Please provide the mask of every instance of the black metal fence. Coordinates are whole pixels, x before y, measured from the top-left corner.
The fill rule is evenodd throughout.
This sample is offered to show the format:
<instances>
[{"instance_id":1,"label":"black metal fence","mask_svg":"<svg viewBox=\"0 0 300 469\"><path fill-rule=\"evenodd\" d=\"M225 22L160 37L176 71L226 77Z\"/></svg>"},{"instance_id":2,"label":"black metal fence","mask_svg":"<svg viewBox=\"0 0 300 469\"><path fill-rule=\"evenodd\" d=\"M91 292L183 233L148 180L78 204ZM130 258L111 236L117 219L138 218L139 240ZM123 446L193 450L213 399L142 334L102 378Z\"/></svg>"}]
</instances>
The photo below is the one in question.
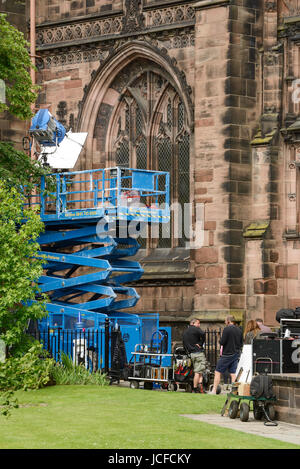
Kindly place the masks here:
<instances>
[{"instance_id":1,"label":"black metal fence","mask_svg":"<svg viewBox=\"0 0 300 469\"><path fill-rule=\"evenodd\" d=\"M222 332L222 329L218 329L216 330L206 330L205 350L206 358L210 365L212 369L215 369L220 353L220 340Z\"/></svg>"},{"instance_id":2,"label":"black metal fence","mask_svg":"<svg viewBox=\"0 0 300 469\"><path fill-rule=\"evenodd\" d=\"M114 332L107 321L103 330L65 330L58 328L49 328L46 332L36 331L30 334L37 340L42 343L44 347L49 353L49 355L57 361L61 361L63 354L71 358L74 364L82 364L91 371L101 370L109 374L119 375L120 368L123 368L126 361L130 360L131 356L126 355L126 351L119 332ZM215 368L220 352L220 347L219 343L222 330L206 330L205 353L211 369Z\"/></svg>"},{"instance_id":3,"label":"black metal fence","mask_svg":"<svg viewBox=\"0 0 300 469\"><path fill-rule=\"evenodd\" d=\"M108 373L109 369L109 349L110 335L109 327L105 326L105 330L89 330L85 331L79 330L65 330L58 328L50 328L46 331L36 331L30 334L42 344L52 358L57 362L62 360L64 354L72 359L73 363L77 365L82 364L90 371L94 371L101 370Z\"/></svg>"}]
</instances>

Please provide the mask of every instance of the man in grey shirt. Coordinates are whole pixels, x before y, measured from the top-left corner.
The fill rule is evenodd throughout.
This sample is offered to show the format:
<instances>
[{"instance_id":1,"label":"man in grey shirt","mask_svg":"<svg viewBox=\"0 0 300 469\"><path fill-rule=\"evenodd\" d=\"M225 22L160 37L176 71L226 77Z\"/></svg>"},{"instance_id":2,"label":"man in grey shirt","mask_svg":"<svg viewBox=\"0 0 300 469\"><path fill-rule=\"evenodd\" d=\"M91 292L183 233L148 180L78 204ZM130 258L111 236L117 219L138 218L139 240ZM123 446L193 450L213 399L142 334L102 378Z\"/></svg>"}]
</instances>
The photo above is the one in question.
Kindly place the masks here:
<instances>
[{"instance_id":1,"label":"man in grey shirt","mask_svg":"<svg viewBox=\"0 0 300 469\"><path fill-rule=\"evenodd\" d=\"M269 327L264 325L263 320L259 318L257 318L256 321L257 324L261 330L262 333L270 333L272 332L270 328Z\"/></svg>"}]
</instances>

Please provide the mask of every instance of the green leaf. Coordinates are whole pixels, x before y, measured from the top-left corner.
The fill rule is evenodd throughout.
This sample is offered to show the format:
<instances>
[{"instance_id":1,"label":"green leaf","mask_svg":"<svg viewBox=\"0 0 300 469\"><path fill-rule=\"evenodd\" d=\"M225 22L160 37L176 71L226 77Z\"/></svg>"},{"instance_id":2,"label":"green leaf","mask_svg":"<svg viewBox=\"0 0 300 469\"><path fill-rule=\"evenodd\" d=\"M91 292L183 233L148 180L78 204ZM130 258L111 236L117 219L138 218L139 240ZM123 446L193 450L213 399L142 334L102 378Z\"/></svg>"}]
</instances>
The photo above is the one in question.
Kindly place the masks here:
<instances>
[{"instance_id":1,"label":"green leaf","mask_svg":"<svg viewBox=\"0 0 300 469\"><path fill-rule=\"evenodd\" d=\"M23 120L31 119L32 115L31 106L36 100L38 87L33 85L30 74L30 69L34 67L32 63L28 52L29 48L29 44L25 39L24 34L19 31L6 20L6 14L0 13L0 41L1 45L0 54L0 78L5 82L6 88L6 104L1 103L0 112L6 110L15 116Z\"/></svg>"}]
</instances>

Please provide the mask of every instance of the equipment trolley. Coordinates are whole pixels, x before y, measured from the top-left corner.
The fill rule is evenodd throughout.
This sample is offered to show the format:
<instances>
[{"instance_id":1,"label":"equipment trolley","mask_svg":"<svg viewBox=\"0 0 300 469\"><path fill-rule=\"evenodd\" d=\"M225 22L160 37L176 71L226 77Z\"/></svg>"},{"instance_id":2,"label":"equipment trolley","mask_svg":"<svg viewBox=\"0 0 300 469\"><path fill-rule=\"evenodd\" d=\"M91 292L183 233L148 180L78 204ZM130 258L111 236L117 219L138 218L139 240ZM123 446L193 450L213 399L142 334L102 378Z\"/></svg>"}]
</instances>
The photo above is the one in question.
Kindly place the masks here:
<instances>
[{"instance_id":1,"label":"equipment trolley","mask_svg":"<svg viewBox=\"0 0 300 469\"><path fill-rule=\"evenodd\" d=\"M228 415L229 418L234 419L239 416L241 421L245 422L248 421L252 402L252 408L255 420L260 420L264 417L266 418L265 425L272 425L276 426L278 424L274 422L275 418L275 411L274 402L276 401L276 397L268 399L264 397L256 398L252 396L244 396L231 393L233 392L227 394L226 400L221 412L221 416Z\"/></svg>"},{"instance_id":2,"label":"equipment trolley","mask_svg":"<svg viewBox=\"0 0 300 469\"><path fill-rule=\"evenodd\" d=\"M163 388L171 390L171 384L174 380L173 378L174 374L172 354L165 353L153 352L146 347L139 350L140 345L137 345L134 352L132 352L132 357L133 361L128 378L131 388L138 389L141 382L144 382L144 389L153 389L153 383L161 384Z\"/></svg>"}]
</instances>

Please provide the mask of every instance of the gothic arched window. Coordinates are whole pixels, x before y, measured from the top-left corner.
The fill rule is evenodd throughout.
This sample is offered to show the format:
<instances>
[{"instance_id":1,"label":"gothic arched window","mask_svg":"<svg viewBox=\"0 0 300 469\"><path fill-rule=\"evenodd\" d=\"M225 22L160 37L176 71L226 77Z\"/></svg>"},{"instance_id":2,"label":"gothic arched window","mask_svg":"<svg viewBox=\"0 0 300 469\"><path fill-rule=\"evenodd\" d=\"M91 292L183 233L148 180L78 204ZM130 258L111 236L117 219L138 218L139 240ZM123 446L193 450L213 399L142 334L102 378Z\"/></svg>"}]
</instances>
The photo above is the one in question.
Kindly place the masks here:
<instances>
[{"instance_id":1,"label":"gothic arched window","mask_svg":"<svg viewBox=\"0 0 300 469\"><path fill-rule=\"evenodd\" d=\"M190 130L187 123L187 117L184 105L177 91L165 78L150 70L142 73L123 88L117 108L112 119L110 146L110 151L114 164L129 167L170 172L171 202L183 207L190 202ZM161 226L158 233L149 233L148 247L170 248L179 246L184 247L187 241L183 226L184 215L176 216L172 212L170 226Z\"/></svg>"}]
</instances>

